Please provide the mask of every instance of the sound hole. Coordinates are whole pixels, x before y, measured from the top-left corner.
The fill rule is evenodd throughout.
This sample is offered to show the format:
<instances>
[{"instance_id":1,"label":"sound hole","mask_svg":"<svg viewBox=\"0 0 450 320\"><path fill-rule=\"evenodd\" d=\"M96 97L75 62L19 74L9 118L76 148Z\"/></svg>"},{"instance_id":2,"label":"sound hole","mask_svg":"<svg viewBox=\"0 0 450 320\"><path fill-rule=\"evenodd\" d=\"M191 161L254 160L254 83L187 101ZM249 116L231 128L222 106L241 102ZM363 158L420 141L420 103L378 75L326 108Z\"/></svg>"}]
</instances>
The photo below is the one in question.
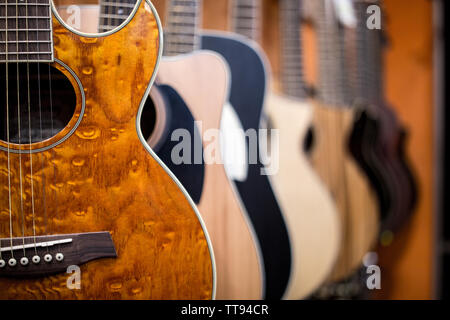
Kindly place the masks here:
<instances>
[{"instance_id":1,"label":"sound hole","mask_svg":"<svg viewBox=\"0 0 450 320\"><path fill-rule=\"evenodd\" d=\"M70 80L58 69L45 63L9 63L0 65L0 139L6 142L8 141L7 128L9 124L9 142L16 144L28 144L44 141L54 136L67 126L74 114L76 106L76 94Z\"/></svg>"},{"instance_id":2,"label":"sound hole","mask_svg":"<svg viewBox=\"0 0 450 320\"><path fill-rule=\"evenodd\" d=\"M145 140L148 140L154 132L156 124L156 108L153 100L151 96L149 96L146 101L142 112L141 121L141 128L142 134Z\"/></svg>"}]
</instances>

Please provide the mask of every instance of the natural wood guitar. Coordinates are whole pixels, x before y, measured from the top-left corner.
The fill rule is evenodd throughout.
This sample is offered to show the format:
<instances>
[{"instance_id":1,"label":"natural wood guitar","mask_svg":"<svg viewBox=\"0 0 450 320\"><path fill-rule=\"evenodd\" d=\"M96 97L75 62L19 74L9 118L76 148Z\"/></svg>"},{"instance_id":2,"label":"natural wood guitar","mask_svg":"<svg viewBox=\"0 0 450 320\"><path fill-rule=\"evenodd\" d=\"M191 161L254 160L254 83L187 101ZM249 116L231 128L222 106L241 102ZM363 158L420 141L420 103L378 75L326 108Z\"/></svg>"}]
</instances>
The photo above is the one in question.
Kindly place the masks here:
<instances>
[{"instance_id":1,"label":"natural wood guitar","mask_svg":"<svg viewBox=\"0 0 450 320\"><path fill-rule=\"evenodd\" d=\"M28 2L9 1L0 5L0 37L4 43L0 45L0 103L1 117L0 166L1 170L0 219L0 299L211 299L214 295L214 263L206 232L191 200L170 172L166 170L137 130L144 99L149 90L160 55L160 26L151 2L139 1L126 24L107 35L93 36L79 34L62 22L48 0Z\"/></svg>"}]
</instances>

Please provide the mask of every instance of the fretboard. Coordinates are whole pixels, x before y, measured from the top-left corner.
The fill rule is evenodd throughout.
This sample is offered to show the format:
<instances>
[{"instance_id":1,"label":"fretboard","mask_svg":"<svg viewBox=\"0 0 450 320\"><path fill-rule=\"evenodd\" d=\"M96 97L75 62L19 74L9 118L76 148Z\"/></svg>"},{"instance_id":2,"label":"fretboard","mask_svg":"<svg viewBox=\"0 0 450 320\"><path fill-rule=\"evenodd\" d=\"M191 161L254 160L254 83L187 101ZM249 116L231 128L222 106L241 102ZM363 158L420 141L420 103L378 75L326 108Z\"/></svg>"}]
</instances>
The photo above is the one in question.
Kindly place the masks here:
<instances>
[{"instance_id":1,"label":"fretboard","mask_svg":"<svg viewBox=\"0 0 450 320\"><path fill-rule=\"evenodd\" d=\"M282 67L281 80L284 93L290 96L300 98L304 98L306 94L304 83L303 63L302 62L302 45L300 28L301 24L300 18L301 2L300 0L280 0L280 19L282 58L281 63Z\"/></svg>"},{"instance_id":2,"label":"fretboard","mask_svg":"<svg viewBox=\"0 0 450 320\"><path fill-rule=\"evenodd\" d=\"M200 16L201 0L171 0L169 3L166 27L164 31L165 39L164 54L170 56L192 52L200 47L200 39L197 31L200 25Z\"/></svg>"},{"instance_id":3,"label":"fretboard","mask_svg":"<svg viewBox=\"0 0 450 320\"><path fill-rule=\"evenodd\" d=\"M322 101L327 104L337 106L347 106L351 104L352 100L350 96L348 85L348 71L345 43L345 30L340 24L336 15L334 5L332 0L310 0L317 1L318 17L317 24L319 55L319 96Z\"/></svg>"},{"instance_id":4,"label":"fretboard","mask_svg":"<svg viewBox=\"0 0 450 320\"><path fill-rule=\"evenodd\" d=\"M0 62L53 62L53 47L50 0L0 0Z\"/></svg>"},{"instance_id":5,"label":"fretboard","mask_svg":"<svg viewBox=\"0 0 450 320\"><path fill-rule=\"evenodd\" d=\"M232 31L239 34L243 35L253 40L258 41L260 40L261 32L261 17L262 11L261 0L232 0L232 14L231 19Z\"/></svg>"},{"instance_id":6,"label":"fretboard","mask_svg":"<svg viewBox=\"0 0 450 320\"><path fill-rule=\"evenodd\" d=\"M99 32L105 32L110 31L114 29L123 23L129 17L133 10L136 4L137 0L100 0L100 7L99 26L98 28Z\"/></svg>"},{"instance_id":7,"label":"fretboard","mask_svg":"<svg viewBox=\"0 0 450 320\"><path fill-rule=\"evenodd\" d=\"M380 5L379 1L373 0L369 1L365 0L355 0L355 7L358 19L358 23L355 40L356 44L356 61L353 80L353 84L355 99L363 103L367 103L378 104L383 95L382 49L382 43L383 31L375 29L371 30L367 28L366 23L368 6L375 4Z\"/></svg>"}]
</instances>

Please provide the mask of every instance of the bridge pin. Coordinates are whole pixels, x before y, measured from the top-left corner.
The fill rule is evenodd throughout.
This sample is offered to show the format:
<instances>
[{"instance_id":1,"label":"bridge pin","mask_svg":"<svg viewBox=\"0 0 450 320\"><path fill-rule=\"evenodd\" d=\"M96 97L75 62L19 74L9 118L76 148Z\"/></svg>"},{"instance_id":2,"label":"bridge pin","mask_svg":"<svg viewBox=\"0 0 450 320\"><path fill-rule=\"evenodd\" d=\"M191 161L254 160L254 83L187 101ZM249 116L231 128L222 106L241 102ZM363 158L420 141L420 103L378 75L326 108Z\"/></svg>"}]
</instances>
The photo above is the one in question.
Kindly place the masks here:
<instances>
[{"instance_id":1,"label":"bridge pin","mask_svg":"<svg viewBox=\"0 0 450 320\"><path fill-rule=\"evenodd\" d=\"M63 261L64 257L65 256L61 253L57 253L55 256L56 260L59 262Z\"/></svg>"},{"instance_id":2,"label":"bridge pin","mask_svg":"<svg viewBox=\"0 0 450 320\"><path fill-rule=\"evenodd\" d=\"M17 263L16 259L12 258L10 259L9 259L8 263L10 267L13 267L17 265Z\"/></svg>"},{"instance_id":3,"label":"bridge pin","mask_svg":"<svg viewBox=\"0 0 450 320\"><path fill-rule=\"evenodd\" d=\"M40 257L37 255L36 255L32 257L32 262L35 264L39 264L40 262Z\"/></svg>"},{"instance_id":4,"label":"bridge pin","mask_svg":"<svg viewBox=\"0 0 450 320\"><path fill-rule=\"evenodd\" d=\"M28 258L26 257L22 257L20 260L21 265L23 266L27 266L29 262Z\"/></svg>"},{"instance_id":5,"label":"bridge pin","mask_svg":"<svg viewBox=\"0 0 450 320\"><path fill-rule=\"evenodd\" d=\"M6 266L6 262L2 259L0 261L0 268L4 268Z\"/></svg>"},{"instance_id":6,"label":"bridge pin","mask_svg":"<svg viewBox=\"0 0 450 320\"><path fill-rule=\"evenodd\" d=\"M49 263L51 262L53 258L52 258L51 254L46 254L44 257L44 261L48 263Z\"/></svg>"}]
</instances>

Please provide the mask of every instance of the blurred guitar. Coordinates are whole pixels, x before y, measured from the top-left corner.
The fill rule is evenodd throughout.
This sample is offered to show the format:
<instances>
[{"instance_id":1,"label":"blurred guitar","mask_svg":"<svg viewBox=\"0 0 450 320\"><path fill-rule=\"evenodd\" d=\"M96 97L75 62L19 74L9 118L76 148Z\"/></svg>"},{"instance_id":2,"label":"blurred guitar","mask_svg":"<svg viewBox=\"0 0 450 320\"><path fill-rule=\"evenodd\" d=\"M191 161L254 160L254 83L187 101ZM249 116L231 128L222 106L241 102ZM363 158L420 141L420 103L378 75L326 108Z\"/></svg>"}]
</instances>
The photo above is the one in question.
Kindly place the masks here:
<instances>
[{"instance_id":1,"label":"blurred guitar","mask_svg":"<svg viewBox=\"0 0 450 320\"><path fill-rule=\"evenodd\" d=\"M231 172L235 184L258 238L264 263L265 277L265 299L295 298L290 295L285 295L287 286L294 280L292 276L298 268L298 251L291 246L291 241L295 240L295 226L289 224L281 209L269 177L272 173L269 165L262 162L260 155L264 154L263 148L264 142L260 140L258 135L263 115L265 96L268 85L268 68L265 55L255 41L259 38L261 18L260 20L261 0L236 0L231 2L232 10L232 17L231 21L233 33L213 31L203 31L202 36L202 48L212 50L222 55L226 60L231 71L230 110L225 109L224 118L234 118L228 114L235 115L247 135L244 152L247 158L243 169ZM228 139L232 141L225 146L224 155L233 154L233 146L240 141L236 139ZM270 164L276 167L277 159ZM222 128L226 127L227 123L222 122ZM241 159L238 154L237 159Z\"/></svg>"},{"instance_id":2,"label":"blurred guitar","mask_svg":"<svg viewBox=\"0 0 450 320\"><path fill-rule=\"evenodd\" d=\"M417 197L417 189L414 178L405 155L404 148L406 134L393 111L386 102L383 91L383 30L371 30L365 25L368 7L374 4L381 5L380 1L372 0L353 0L358 19L358 24L352 40L354 47L354 73L353 86L355 101L362 112L355 118L355 126L350 138L350 150L370 178L376 190L380 206L381 226L381 241L384 246L392 243L392 234L405 224L414 209Z\"/></svg>"},{"instance_id":3,"label":"blurred guitar","mask_svg":"<svg viewBox=\"0 0 450 320\"><path fill-rule=\"evenodd\" d=\"M304 298L311 294L326 280L333 268L340 248L341 232L341 227L338 213L330 194L313 170L303 148L305 140L313 118L313 105L306 101L306 91L303 74L300 14L301 4L300 0L280 0L280 25L281 47L280 53L282 66L281 79L283 90L282 95L271 93L268 98L267 106L271 127L279 130L279 145L275 148L279 153L279 172L271 178L288 225L294 230L291 234L293 251L296 252L297 268L293 273L291 284L285 296L289 298L297 299Z\"/></svg>"},{"instance_id":4,"label":"blurred guitar","mask_svg":"<svg viewBox=\"0 0 450 320\"><path fill-rule=\"evenodd\" d=\"M314 124L315 142L312 151L312 161L317 171L330 190L336 202L342 226L342 239L341 246L337 261L329 280L334 281L343 280L352 275L359 267L365 254L375 245L378 236L379 226L378 205L369 180L348 151L348 138L353 129L353 123L357 110L353 105L351 96L348 90L349 76L345 43L346 28L352 28L343 24L336 13L335 3L331 0L308 0L310 5L315 9L315 21L319 52L319 79L318 98L315 103L314 116Z\"/></svg>"}]
</instances>

